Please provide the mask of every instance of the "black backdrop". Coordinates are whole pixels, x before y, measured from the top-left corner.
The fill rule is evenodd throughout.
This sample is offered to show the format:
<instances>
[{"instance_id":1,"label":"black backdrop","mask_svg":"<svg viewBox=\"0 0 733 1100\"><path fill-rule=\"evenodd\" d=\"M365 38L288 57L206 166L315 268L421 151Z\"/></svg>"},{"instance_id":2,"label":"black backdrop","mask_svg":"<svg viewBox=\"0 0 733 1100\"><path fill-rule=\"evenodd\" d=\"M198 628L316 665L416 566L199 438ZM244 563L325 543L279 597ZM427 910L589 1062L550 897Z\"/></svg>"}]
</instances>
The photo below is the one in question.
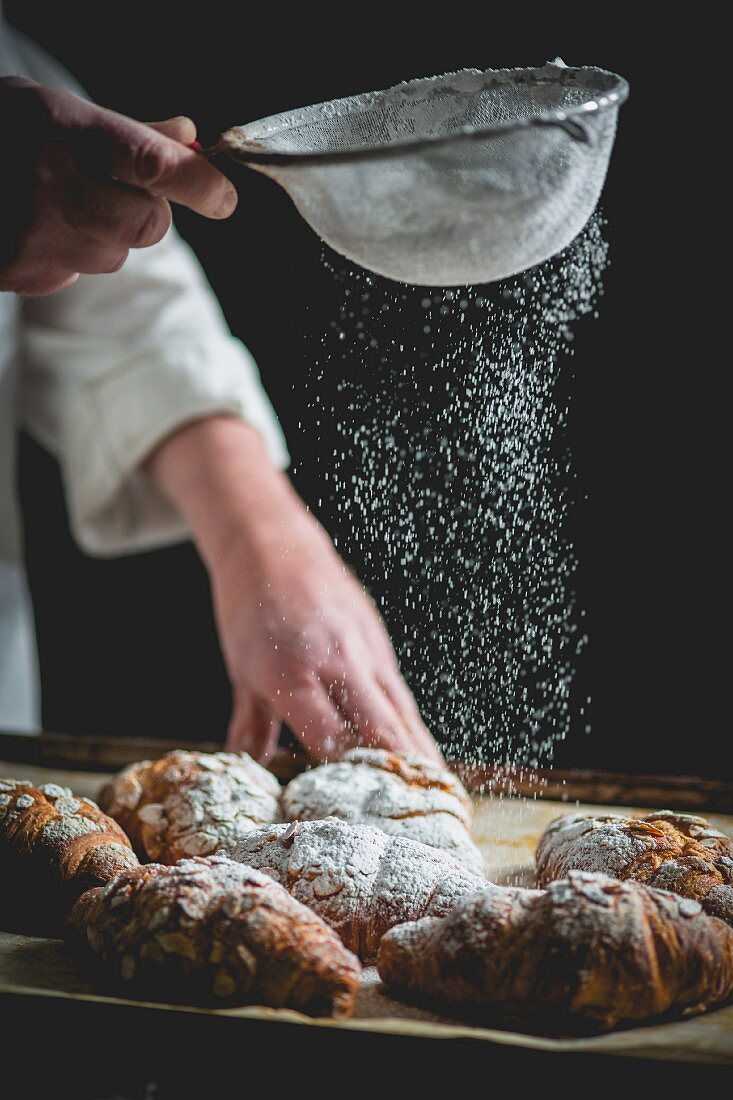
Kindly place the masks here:
<instances>
[{"instance_id":1,"label":"black backdrop","mask_svg":"<svg viewBox=\"0 0 733 1100\"><path fill-rule=\"evenodd\" d=\"M719 725L706 631L698 616L699 586L707 555L695 520L700 435L683 350L698 318L683 302L680 274L691 262L684 233L669 234L668 210L683 224L688 186L674 155L679 116L661 109L660 76L649 41L625 28L615 35L577 23L544 25L521 15L499 27L478 25L458 14L444 25L425 14L408 30L390 34L388 13L342 8L339 14L296 20L282 8L229 25L233 6L210 2L185 19L166 5L56 5L19 0L6 3L7 16L65 64L99 102L143 119L186 113L195 119L205 143L226 126L295 106L455 68L538 64L559 54L570 64L598 64L624 74L631 84L603 200L612 255L599 319L577 325L569 436L581 488L591 499L575 509L572 526L581 564L576 582L581 606L587 608L590 645L581 662L575 692L592 697L590 736L581 718L556 757L557 763L627 770L721 773L714 753ZM113 561L95 561L81 554L69 538L56 464L27 438L21 446L21 491L26 517L27 553L40 644L46 728L213 738L224 735L230 699L212 624L205 574L190 546ZM322 489L311 452L332 450L327 431L319 440L297 429L304 385L319 337L332 317L333 288L320 262L320 245L276 186L244 169L236 173L241 205L231 223L213 224L179 212L176 224L198 253L234 330L254 352L302 473L295 478L305 498L314 503ZM328 527L328 505L319 512Z\"/></svg>"}]
</instances>

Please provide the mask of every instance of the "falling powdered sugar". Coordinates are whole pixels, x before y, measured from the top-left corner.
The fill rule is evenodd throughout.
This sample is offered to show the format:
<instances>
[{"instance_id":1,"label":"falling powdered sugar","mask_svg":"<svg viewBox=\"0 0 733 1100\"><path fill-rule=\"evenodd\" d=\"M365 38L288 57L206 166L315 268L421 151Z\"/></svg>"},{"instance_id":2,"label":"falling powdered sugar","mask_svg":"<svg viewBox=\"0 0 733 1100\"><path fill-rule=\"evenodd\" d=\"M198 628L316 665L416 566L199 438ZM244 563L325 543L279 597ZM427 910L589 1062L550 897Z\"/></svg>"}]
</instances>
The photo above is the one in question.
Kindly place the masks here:
<instances>
[{"instance_id":1,"label":"falling powdered sugar","mask_svg":"<svg viewBox=\"0 0 733 1100\"><path fill-rule=\"evenodd\" d=\"M393 286L363 272L333 270L334 287L342 298L323 349L310 408L302 423L315 433L337 431L336 454L323 457L323 496L332 504L331 528L341 552L358 562L362 577L383 609L404 671L427 722L452 755L532 766L551 763L555 743L565 738L575 716L584 721L585 704L570 703L578 655L586 642L572 586L577 556L566 530L572 473L563 439L567 411L557 396L563 355L572 353L572 322L595 309L607 252L598 215L570 247L553 260L500 286L433 293Z\"/></svg>"}]
</instances>

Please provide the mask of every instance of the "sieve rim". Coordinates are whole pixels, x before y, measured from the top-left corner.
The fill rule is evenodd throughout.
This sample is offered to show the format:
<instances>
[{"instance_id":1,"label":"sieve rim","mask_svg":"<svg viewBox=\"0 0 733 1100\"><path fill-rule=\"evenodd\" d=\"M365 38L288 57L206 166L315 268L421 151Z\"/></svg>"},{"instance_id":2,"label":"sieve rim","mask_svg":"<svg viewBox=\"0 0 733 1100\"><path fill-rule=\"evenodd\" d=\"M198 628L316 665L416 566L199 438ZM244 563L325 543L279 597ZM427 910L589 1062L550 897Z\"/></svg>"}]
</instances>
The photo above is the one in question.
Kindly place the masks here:
<instances>
[{"instance_id":1,"label":"sieve rim","mask_svg":"<svg viewBox=\"0 0 733 1100\"><path fill-rule=\"evenodd\" d=\"M575 139L584 142L589 141L581 120L622 105L629 96L629 84L623 77L609 70L593 66L569 66L549 63L540 67L482 70L470 68L404 82L383 90L346 97L280 113L229 129L222 134L218 144L206 151L209 156L224 152L236 161L254 166L265 165L343 164L352 161L387 159L459 143L502 137L513 132L557 125ZM291 118L299 111L310 111L319 107L344 105L346 114L357 112L361 106L376 105L381 98L396 92L466 75L506 78L497 80L497 85L508 83L507 77L521 77L521 82L564 83L559 74L565 74L566 80L589 76L610 78L610 88L596 92L581 103L539 112L526 118L507 120L484 127L465 127L443 136L403 139L381 146L362 146L351 149L305 152L285 152L267 151L265 138L247 138L243 136L251 127L269 125L272 133L282 133L295 128L296 122ZM282 125L290 118L290 125Z\"/></svg>"}]
</instances>

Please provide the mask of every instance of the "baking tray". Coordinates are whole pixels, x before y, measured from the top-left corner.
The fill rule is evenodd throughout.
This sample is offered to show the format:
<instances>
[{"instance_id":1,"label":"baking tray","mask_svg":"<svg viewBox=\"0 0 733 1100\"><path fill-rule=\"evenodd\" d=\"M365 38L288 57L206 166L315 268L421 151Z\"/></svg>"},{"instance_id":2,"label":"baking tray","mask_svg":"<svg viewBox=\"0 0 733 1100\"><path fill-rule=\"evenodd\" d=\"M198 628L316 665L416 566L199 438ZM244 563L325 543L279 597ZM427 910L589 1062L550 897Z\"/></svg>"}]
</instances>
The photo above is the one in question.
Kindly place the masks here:
<instances>
[{"instance_id":1,"label":"baking tray","mask_svg":"<svg viewBox=\"0 0 733 1100\"><path fill-rule=\"evenodd\" d=\"M509 1029L465 1025L386 996L372 967L366 970L354 1018L347 1021L313 1020L292 1011L250 1007L214 1009L138 1001L98 994L83 969L66 956L61 942L0 932L0 1004L20 1016L41 1011L59 1019L76 1009L111 1019L114 1013L163 1023L175 1021L179 1035L182 1022L198 1020L215 1034L218 1028L230 1034L237 1021L241 1027L268 1024L288 1032L293 1028L317 1029L318 1035L347 1033L409 1039L458 1040L505 1052L527 1052L607 1056L733 1066L733 1004L692 1019L667 1021L589 1038L562 1038L527 1034ZM500 776L463 772L470 785L502 786L502 790L474 796L476 804L475 838L485 855L489 877L498 884L532 884L534 844L547 822L560 813L598 810L598 804L547 798L547 787L535 776L536 797L507 795ZM94 798L111 772L91 771L89 758L78 768L79 747L85 739L73 739L76 745L73 769L38 763L44 754L43 738L13 738L0 734L0 774L40 782L51 781L72 787L78 793ZM660 793L677 791L676 805L706 809L697 802L699 791L663 777L654 777ZM123 764L130 742L106 743L95 750L98 769L103 758L109 768L114 749ZM136 758L156 755L171 748L169 743L133 742ZM707 813L714 825L733 836L733 816L721 813ZM595 776L593 790L620 790L618 777ZM653 788L649 778L630 780L632 790ZM718 784L714 805L725 804L725 784ZM602 807L611 813L627 807L619 802ZM53 744L54 759L59 760L59 740ZM533 778L526 773L519 782L529 785ZM661 808L657 802L637 809Z\"/></svg>"}]
</instances>

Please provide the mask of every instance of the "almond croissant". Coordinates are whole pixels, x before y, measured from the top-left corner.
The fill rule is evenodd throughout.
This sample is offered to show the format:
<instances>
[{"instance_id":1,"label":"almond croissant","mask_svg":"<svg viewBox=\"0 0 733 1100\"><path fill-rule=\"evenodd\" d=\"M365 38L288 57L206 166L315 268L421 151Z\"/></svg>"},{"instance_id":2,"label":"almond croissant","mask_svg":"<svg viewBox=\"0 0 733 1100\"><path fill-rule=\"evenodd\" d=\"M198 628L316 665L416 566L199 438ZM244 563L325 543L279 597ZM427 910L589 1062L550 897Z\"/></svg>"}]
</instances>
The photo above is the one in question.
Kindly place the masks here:
<instances>
[{"instance_id":1,"label":"almond croissant","mask_svg":"<svg viewBox=\"0 0 733 1100\"><path fill-rule=\"evenodd\" d=\"M253 827L280 820L279 805L280 786L274 776L245 753L205 753L176 750L155 761L143 761L125 768L101 791L100 804L126 830L140 856L167 864L189 856L210 854L229 847Z\"/></svg>"},{"instance_id":2,"label":"almond croissant","mask_svg":"<svg viewBox=\"0 0 733 1100\"><path fill-rule=\"evenodd\" d=\"M551 822L540 839L536 852L538 883L541 887L555 879L564 878L570 870L599 871L622 880L632 879L699 901L707 912L733 925L733 839L714 829L704 818L667 811L660 811L640 817L613 815L584 816L572 815L558 818Z\"/></svg>"},{"instance_id":3,"label":"almond croissant","mask_svg":"<svg viewBox=\"0 0 733 1100\"><path fill-rule=\"evenodd\" d=\"M173 866L149 864L121 876L103 888L88 891L76 902L65 928L70 947L117 986L156 998L219 1004L250 1003L292 1008L313 1016L350 1016L360 982L360 964L327 925L267 876L221 856L183 860Z\"/></svg>"},{"instance_id":4,"label":"almond croissant","mask_svg":"<svg viewBox=\"0 0 733 1100\"><path fill-rule=\"evenodd\" d=\"M392 929L381 941L377 963L380 976L390 988L423 995L452 1006L479 1005L549 1029L607 1030L619 1024L637 1022L675 1009L694 1014L729 998L733 992L733 928L703 912L699 903L632 882L621 882L600 874L572 872L565 880L553 882L546 891L492 887L457 902L451 914L441 919L429 918Z\"/></svg>"},{"instance_id":5,"label":"almond croissant","mask_svg":"<svg viewBox=\"0 0 733 1100\"><path fill-rule=\"evenodd\" d=\"M439 916L448 912L457 899L482 887L486 880L465 870L447 854L403 837L392 837L370 826L352 825L334 818L258 829L245 836L231 853L231 857L274 876L293 896L313 910L336 931L345 945L365 960L373 959L382 935L394 925L429 914Z\"/></svg>"},{"instance_id":6,"label":"almond croissant","mask_svg":"<svg viewBox=\"0 0 733 1100\"><path fill-rule=\"evenodd\" d=\"M15 927L27 933L57 931L75 899L88 888L104 884L116 875L138 866L138 861L124 832L89 799L74 796L70 789L50 783L37 787L26 781L0 780L0 920L5 927Z\"/></svg>"},{"instance_id":7,"label":"almond croissant","mask_svg":"<svg viewBox=\"0 0 733 1100\"><path fill-rule=\"evenodd\" d=\"M470 836L472 803L460 780L446 769L441 769L420 757L406 757L380 749L359 748L348 751L339 762L312 768L291 781L284 791L282 801L284 816L287 820L315 820L333 816L352 823L376 827L393 836L403 836L441 850L452 856L472 873L483 874L484 866L481 854Z\"/></svg>"}]
</instances>

